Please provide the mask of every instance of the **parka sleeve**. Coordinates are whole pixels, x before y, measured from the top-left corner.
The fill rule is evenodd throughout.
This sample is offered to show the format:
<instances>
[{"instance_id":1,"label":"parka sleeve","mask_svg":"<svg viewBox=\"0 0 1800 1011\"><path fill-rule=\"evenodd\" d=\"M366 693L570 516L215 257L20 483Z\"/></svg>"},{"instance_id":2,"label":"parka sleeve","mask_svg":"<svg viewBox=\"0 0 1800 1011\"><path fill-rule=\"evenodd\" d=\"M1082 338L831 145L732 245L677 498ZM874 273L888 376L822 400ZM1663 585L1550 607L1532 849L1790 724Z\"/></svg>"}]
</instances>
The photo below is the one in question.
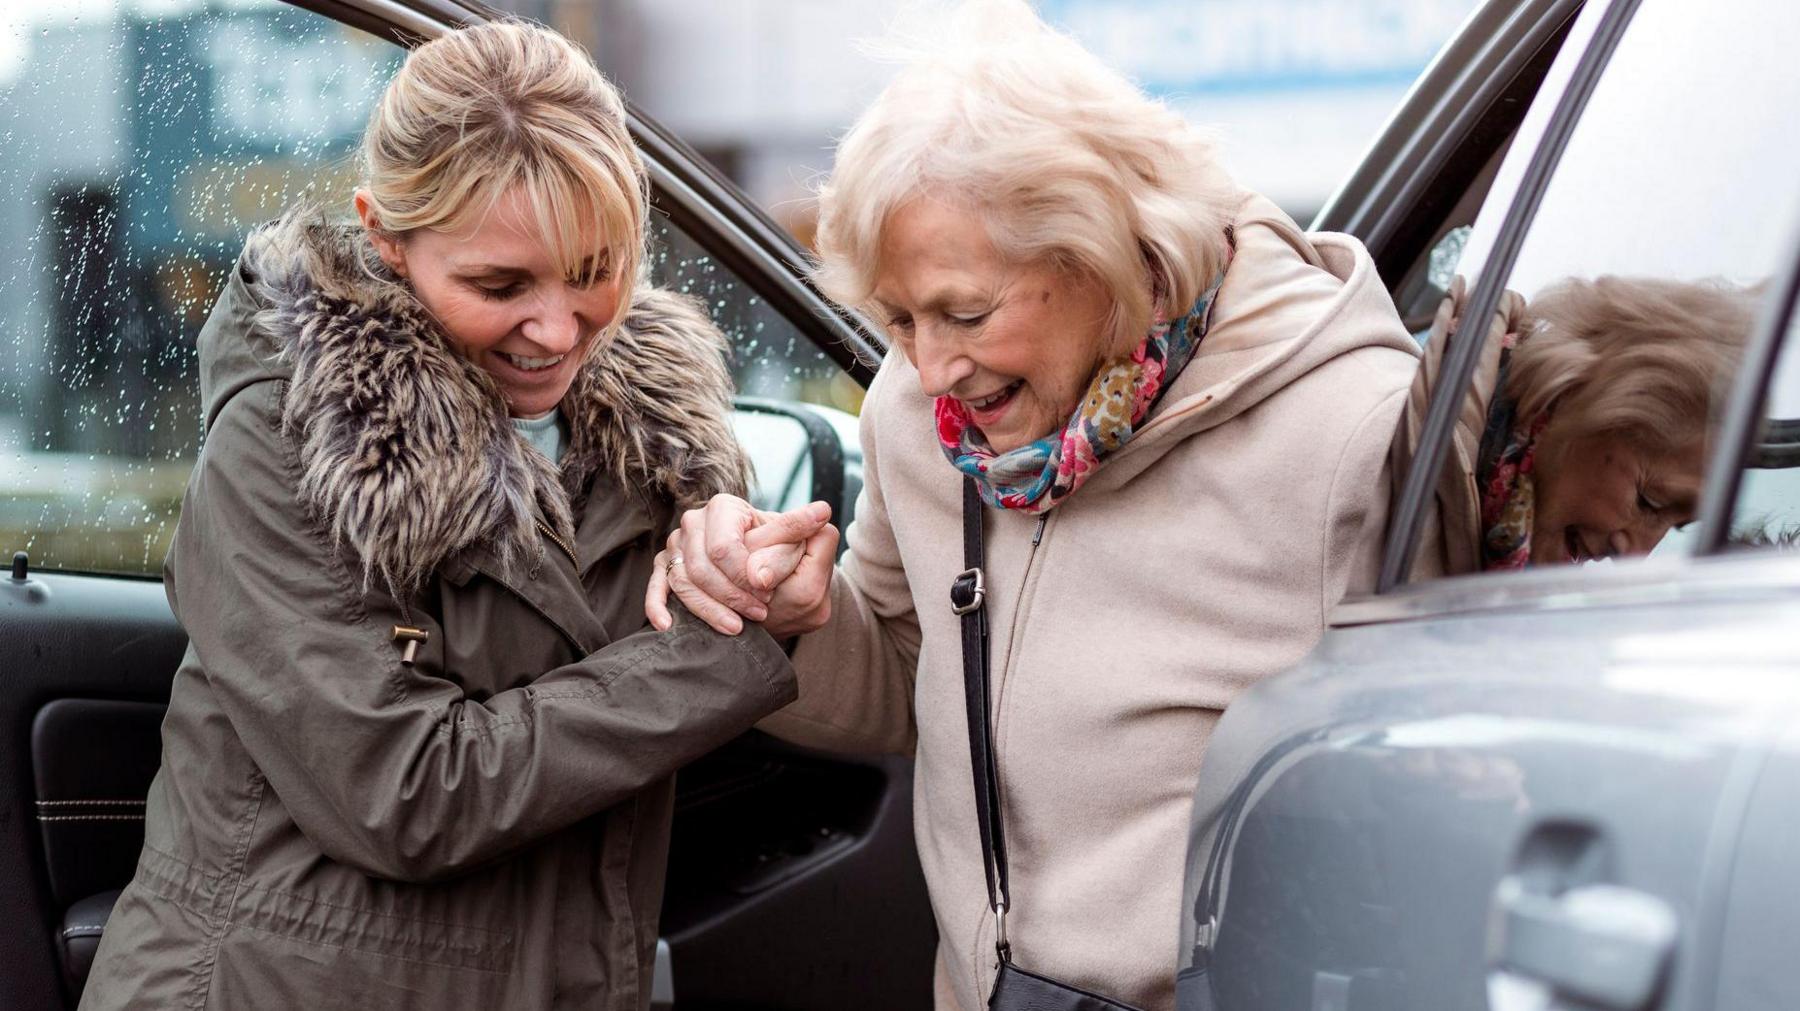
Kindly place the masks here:
<instances>
[{"instance_id":1,"label":"parka sleeve","mask_svg":"<svg viewBox=\"0 0 1800 1011\"><path fill-rule=\"evenodd\" d=\"M373 876L410 881L441 879L486 862L608 808L745 730L795 695L794 677L782 651L759 627L730 638L681 613L671 632L638 631L522 687L478 699L465 694L452 673L403 664L390 632L403 615L390 595L363 591L326 534L296 502L294 464L276 427L278 383L264 383L237 394L214 422L189 489L168 567L169 592L208 687L271 789L300 827L328 856ZM413 611L412 620L441 635L428 619Z\"/></svg>"},{"instance_id":2,"label":"parka sleeve","mask_svg":"<svg viewBox=\"0 0 1800 1011\"><path fill-rule=\"evenodd\" d=\"M882 384L893 380L884 368L870 389L859 425L864 458L864 482L852 524L846 532L848 550L830 585L831 617L825 628L799 638L792 658L800 684L800 700L761 722L758 728L800 745L839 751L912 753L916 738L913 697L921 635L918 616L882 490L882 474L875 436Z\"/></svg>"}]
</instances>

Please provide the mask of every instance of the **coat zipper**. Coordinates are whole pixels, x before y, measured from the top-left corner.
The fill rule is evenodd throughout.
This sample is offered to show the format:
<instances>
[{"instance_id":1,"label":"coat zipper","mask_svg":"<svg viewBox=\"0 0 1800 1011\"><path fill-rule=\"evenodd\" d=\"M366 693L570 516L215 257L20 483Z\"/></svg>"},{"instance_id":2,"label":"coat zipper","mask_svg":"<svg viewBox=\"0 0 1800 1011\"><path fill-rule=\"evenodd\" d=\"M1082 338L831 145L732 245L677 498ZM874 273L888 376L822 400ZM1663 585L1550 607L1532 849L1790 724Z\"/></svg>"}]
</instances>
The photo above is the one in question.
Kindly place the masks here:
<instances>
[{"instance_id":1,"label":"coat zipper","mask_svg":"<svg viewBox=\"0 0 1800 1011\"><path fill-rule=\"evenodd\" d=\"M579 563L572 547L540 518L533 518L539 530L567 556L579 572Z\"/></svg>"},{"instance_id":2,"label":"coat zipper","mask_svg":"<svg viewBox=\"0 0 1800 1011\"><path fill-rule=\"evenodd\" d=\"M1025 599L1028 590L1030 577L1051 513L1047 512L1039 516L1032 538L1021 580L1019 595L1015 600L1012 619L1009 625L1009 641L1006 662L1001 671L998 687L1002 698L1010 680L1010 673L1013 668L1017 649L1021 643L1022 624L1025 619ZM1000 760L999 735L1000 698L995 698L994 703L995 725L990 729L994 740L995 761L997 769Z\"/></svg>"}]
</instances>

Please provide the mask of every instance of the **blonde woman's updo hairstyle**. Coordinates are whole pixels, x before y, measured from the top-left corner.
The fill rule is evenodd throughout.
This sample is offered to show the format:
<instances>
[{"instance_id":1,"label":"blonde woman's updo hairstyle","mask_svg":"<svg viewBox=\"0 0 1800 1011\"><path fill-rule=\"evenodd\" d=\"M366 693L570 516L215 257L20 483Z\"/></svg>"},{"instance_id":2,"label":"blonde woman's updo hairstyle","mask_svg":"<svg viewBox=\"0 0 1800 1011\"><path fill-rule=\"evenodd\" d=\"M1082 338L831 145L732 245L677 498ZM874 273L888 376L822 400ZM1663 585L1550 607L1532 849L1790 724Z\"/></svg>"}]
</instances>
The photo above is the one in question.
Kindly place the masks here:
<instances>
[{"instance_id":1,"label":"blonde woman's updo hairstyle","mask_svg":"<svg viewBox=\"0 0 1800 1011\"><path fill-rule=\"evenodd\" d=\"M423 227L450 231L481 220L510 189L523 187L552 258L570 279L585 282L603 265L621 279L622 304L628 304L642 258L648 202L646 172L628 132L623 100L582 49L552 30L524 21L507 21L458 29L414 49L389 85L371 117L362 146L365 185L383 230L400 236Z\"/></svg>"},{"instance_id":2,"label":"blonde woman's updo hairstyle","mask_svg":"<svg viewBox=\"0 0 1800 1011\"><path fill-rule=\"evenodd\" d=\"M1752 327L1758 290L1716 281L1689 282L1647 277L1602 276L1594 279L1568 278L1540 292L1528 307L1529 336L1513 351L1506 391L1516 403L1517 418L1530 420L1554 408L1557 427L1584 435L1617 435L1648 451L1672 452L1708 426L1710 412L1734 372Z\"/></svg>"},{"instance_id":3,"label":"blonde woman's updo hairstyle","mask_svg":"<svg viewBox=\"0 0 1800 1011\"><path fill-rule=\"evenodd\" d=\"M1233 183L1216 161L1210 142L1175 112L1150 98L1071 39L1043 23L1023 0L975 0L960 7L932 38L885 47L904 67L840 142L831 176L820 191L818 284L833 299L879 318L870 302L881 272L879 253L884 227L892 214L918 196L966 206L981 217L998 252L1015 263L1045 263L1094 276L1112 295L1111 337L1142 334L1158 310L1177 316L1197 301L1223 263Z\"/></svg>"}]
</instances>

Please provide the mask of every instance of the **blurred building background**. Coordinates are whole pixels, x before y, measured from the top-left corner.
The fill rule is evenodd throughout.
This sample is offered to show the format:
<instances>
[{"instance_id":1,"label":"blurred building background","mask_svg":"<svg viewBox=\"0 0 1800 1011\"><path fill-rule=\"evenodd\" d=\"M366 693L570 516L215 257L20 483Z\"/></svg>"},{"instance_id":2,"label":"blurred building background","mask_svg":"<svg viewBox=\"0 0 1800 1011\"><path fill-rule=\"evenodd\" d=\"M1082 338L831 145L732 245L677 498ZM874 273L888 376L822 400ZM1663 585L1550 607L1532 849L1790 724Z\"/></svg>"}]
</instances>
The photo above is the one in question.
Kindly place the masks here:
<instances>
[{"instance_id":1,"label":"blurred building background","mask_svg":"<svg viewBox=\"0 0 1800 1011\"><path fill-rule=\"evenodd\" d=\"M1350 170L1411 83L1479 0L1035 0L1039 12L1193 121L1218 131L1225 159L1241 182L1268 194L1304 224ZM893 70L864 56L856 43L880 37L889 20L932 7L893 0L511 0L503 6L558 27L586 45L638 105L708 155L779 219L804 236L810 227L808 184L830 165L830 145Z\"/></svg>"},{"instance_id":2,"label":"blurred building background","mask_svg":"<svg viewBox=\"0 0 1800 1011\"><path fill-rule=\"evenodd\" d=\"M371 107L403 57L392 44L277 0L0 0L0 389L0 548L27 547L38 565L147 573L159 567L200 438L196 338L248 230L308 192L340 209L357 180L353 153ZM1220 137L1223 155L1241 182L1267 193L1305 222L1348 172L1421 69L1478 0L1038 0L1039 9L1112 64ZM582 41L643 110L692 144L804 240L812 235L811 189L830 163L832 144L893 72L861 49L897 18L929 21L935 0L726 0L499 0ZM704 299L733 345L732 372L741 392L856 410L862 391L677 229L661 221L652 232L654 280Z\"/></svg>"}]
</instances>

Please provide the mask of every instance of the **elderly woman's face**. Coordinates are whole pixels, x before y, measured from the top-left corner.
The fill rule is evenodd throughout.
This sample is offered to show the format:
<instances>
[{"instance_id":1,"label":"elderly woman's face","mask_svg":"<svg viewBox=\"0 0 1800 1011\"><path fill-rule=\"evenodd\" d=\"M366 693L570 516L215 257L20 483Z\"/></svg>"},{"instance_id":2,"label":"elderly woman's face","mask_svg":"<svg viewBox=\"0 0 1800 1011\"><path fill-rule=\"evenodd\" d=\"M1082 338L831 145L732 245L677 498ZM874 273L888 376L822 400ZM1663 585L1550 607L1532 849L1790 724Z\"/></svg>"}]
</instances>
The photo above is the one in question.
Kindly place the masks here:
<instances>
[{"instance_id":1,"label":"elderly woman's face","mask_svg":"<svg viewBox=\"0 0 1800 1011\"><path fill-rule=\"evenodd\" d=\"M1012 263L997 253L978 215L967 208L920 197L895 212L886 224L880 251L881 273L873 296L898 347L917 370L927 397L949 396L961 401L994 450L1003 453L1045 436L1063 425L1075 410L1099 364L1121 351L1110 346L1105 322L1112 303L1106 290L1095 280L1045 265Z\"/></svg>"},{"instance_id":2,"label":"elderly woman's face","mask_svg":"<svg viewBox=\"0 0 1800 1011\"><path fill-rule=\"evenodd\" d=\"M1704 444L1700 437L1673 453L1649 453L1619 435L1559 433L1554 419L1541 437L1535 486L1537 495L1531 540L1531 564L1538 565L1579 562L1602 557L1647 555L1672 528L1691 521L1695 515L1703 476Z\"/></svg>"},{"instance_id":3,"label":"elderly woman's face","mask_svg":"<svg viewBox=\"0 0 1800 1011\"><path fill-rule=\"evenodd\" d=\"M397 240L371 230L371 236L384 261L411 284L417 297L439 322L455 348L495 378L513 416L540 416L557 406L578 373L596 336L611 322L619 309L620 284L611 270L600 270L594 283L582 285L562 275L539 235L523 190L514 190L501 199L487 217L454 232L420 229ZM373 224L362 194L356 204L366 226Z\"/></svg>"}]
</instances>

